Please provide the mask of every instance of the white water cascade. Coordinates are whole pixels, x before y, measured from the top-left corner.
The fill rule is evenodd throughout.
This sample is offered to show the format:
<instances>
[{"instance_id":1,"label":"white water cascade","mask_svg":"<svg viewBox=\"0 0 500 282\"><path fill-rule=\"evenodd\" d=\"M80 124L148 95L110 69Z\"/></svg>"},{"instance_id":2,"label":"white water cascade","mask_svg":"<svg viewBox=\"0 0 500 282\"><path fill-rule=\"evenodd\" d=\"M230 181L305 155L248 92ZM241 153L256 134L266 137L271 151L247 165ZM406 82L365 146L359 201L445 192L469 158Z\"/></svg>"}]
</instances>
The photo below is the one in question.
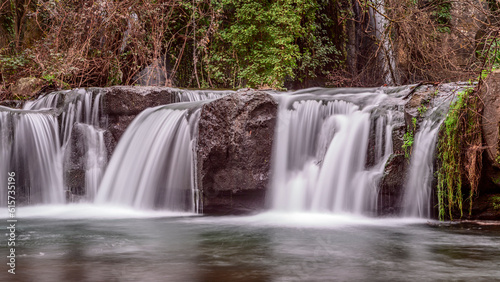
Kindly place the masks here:
<instances>
[{"instance_id":1,"label":"white water cascade","mask_svg":"<svg viewBox=\"0 0 500 282\"><path fill-rule=\"evenodd\" d=\"M85 195L85 200L89 201L93 201L96 194L107 165L107 151L104 140L104 128L107 122L106 117L101 116L101 93L94 94L90 91L79 90L76 96L73 97L71 102L67 104L65 110L62 114L62 126L61 131L62 137L62 145L65 151L64 170L66 173L65 177L68 178L70 173L74 171L83 171L85 180L83 188L78 191L71 191L75 194L81 194Z\"/></svg>"},{"instance_id":2,"label":"white water cascade","mask_svg":"<svg viewBox=\"0 0 500 282\"><path fill-rule=\"evenodd\" d=\"M207 100L220 98L234 92L229 90L225 91L194 91L184 90L180 91L180 89L176 94L175 98L175 102L190 102Z\"/></svg>"},{"instance_id":3,"label":"white water cascade","mask_svg":"<svg viewBox=\"0 0 500 282\"><path fill-rule=\"evenodd\" d=\"M191 109L189 105L197 105L201 103L180 103L173 106L162 106L145 110L133 121L122 137L110 161L95 202L99 204L111 204L127 206L143 209L166 209L174 211L180 211L199 212L199 200L195 178L195 157L194 152L196 144L196 134L199 109Z\"/></svg>"},{"instance_id":4,"label":"white water cascade","mask_svg":"<svg viewBox=\"0 0 500 282\"><path fill-rule=\"evenodd\" d=\"M371 112L386 95L379 93L344 95L343 99L350 100L369 96L377 98L363 108L352 103L341 100L328 101L302 100L293 96L283 97L280 102L274 147L271 190L271 205L274 210L291 211L331 212L336 213L348 212L358 214L373 212L377 201L377 185L387 159L392 152L392 120L390 114L381 115L376 120L375 160L375 164L370 167L366 166L371 120Z\"/></svg>"},{"instance_id":5,"label":"white water cascade","mask_svg":"<svg viewBox=\"0 0 500 282\"><path fill-rule=\"evenodd\" d=\"M61 161L62 153L59 143L58 123L56 118L50 112L42 111L23 111L0 107L0 138L0 153L2 157L0 167L2 174L2 180L6 179L7 172L15 172L20 177L16 177L16 187L27 187L23 191L17 190L16 195L18 200L23 200L31 204L58 203L63 203L63 185ZM7 195L6 180L1 185L3 195ZM1 203L6 204L6 201Z\"/></svg>"},{"instance_id":6,"label":"white water cascade","mask_svg":"<svg viewBox=\"0 0 500 282\"><path fill-rule=\"evenodd\" d=\"M440 123L438 124L426 119L421 126L421 130L417 133L415 137L410 166L410 174L407 182L404 199L404 211L404 216L430 218L432 209L431 202L431 196L433 173L433 166L434 154Z\"/></svg>"},{"instance_id":7,"label":"white water cascade","mask_svg":"<svg viewBox=\"0 0 500 282\"><path fill-rule=\"evenodd\" d=\"M403 198L403 215L409 217L431 218L433 208L432 203L432 184L434 168L435 151L438 137L439 129L446 116L447 110L452 100L451 97L447 97L437 105L433 107L427 112L423 122L421 123L419 131L415 135L411 156L409 172L405 187L405 192Z\"/></svg>"},{"instance_id":8,"label":"white water cascade","mask_svg":"<svg viewBox=\"0 0 500 282\"><path fill-rule=\"evenodd\" d=\"M85 181L82 194L86 194L87 199L91 200L96 191L106 165L107 157L107 152L104 145L103 131L101 127L106 121L101 116L100 94L82 89L54 92L36 100L26 102L22 110L0 107L0 154L2 158L0 162L0 171L3 179L6 175L2 172L14 171L23 177L16 178L18 187L20 200L30 204L55 204L64 202L64 191L67 187L65 173L79 166L85 172ZM81 164L76 164L73 156L77 150L82 156ZM2 196L6 194L2 184ZM61 119L56 118L61 112ZM77 136L72 135L78 132Z\"/></svg>"}]
</instances>

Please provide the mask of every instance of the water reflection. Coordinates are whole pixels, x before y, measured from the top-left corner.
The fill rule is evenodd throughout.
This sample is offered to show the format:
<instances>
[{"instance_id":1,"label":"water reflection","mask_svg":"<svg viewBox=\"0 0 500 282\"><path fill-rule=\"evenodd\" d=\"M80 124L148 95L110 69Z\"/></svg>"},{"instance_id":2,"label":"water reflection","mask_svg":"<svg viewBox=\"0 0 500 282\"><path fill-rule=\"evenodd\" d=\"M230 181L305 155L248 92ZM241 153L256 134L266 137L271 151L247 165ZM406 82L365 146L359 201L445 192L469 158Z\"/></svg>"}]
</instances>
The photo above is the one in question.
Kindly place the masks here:
<instances>
[{"instance_id":1,"label":"water reflection","mask_svg":"<svg viewBox=\"0 0 500 282\"><path fill-rule=\"evenodd\" d=\"M490 280L500 277L498 266L500 259L500 229L472 226L429 226L425 224L361 224L318 227L301 227L260 225L236 216L229 221L222 217L185 218L157 218L96 220L82 219L74 220L24 219L20 221L19 235L16 248L17 263L15 276L9 275L5 268L0 275L0 281L228 281L339 281L464 280L475 278ZM7 254L6 242L2 240L0 253ZM1 263L6 266L6 256L2 255Z\"/></svg>"},{"instance_id":2,"label":"water reflection","mask_svg":"<svg viewBox=\"0 0 500 282\"><path fill-rule=\"evenodd\" d=\"M221 231L211 231L201 233L198 237L198 244L196 251L198 254L196 262L198 269L199 281L271 281L272 270L270 265L266 263L270 256L271 244L268 234L262 231L234 230L223 230Z\"/></svg>"}]
</instances>

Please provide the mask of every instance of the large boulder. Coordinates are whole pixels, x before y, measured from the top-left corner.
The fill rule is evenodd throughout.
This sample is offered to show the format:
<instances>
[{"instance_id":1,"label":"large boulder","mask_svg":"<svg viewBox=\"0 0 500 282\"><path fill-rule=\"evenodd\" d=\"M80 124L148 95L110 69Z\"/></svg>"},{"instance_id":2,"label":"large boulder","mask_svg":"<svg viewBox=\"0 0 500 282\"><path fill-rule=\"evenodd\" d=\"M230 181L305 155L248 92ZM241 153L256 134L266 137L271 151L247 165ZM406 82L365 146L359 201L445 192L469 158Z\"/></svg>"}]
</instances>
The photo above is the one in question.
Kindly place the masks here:
<instances>
[{"instance_id":1,"label":"large boulder","mask_svg":"<svg viewBox=\"0 0 500 282\"><path fill-rule=\"evenodd\" d=\"M217 213L232 214L258 210L264 208L265 194L270 172L270 163L277 109L277 104L271 96L263 92L249 90L249 91L235 93L204 105L200 115L197 155L198 177L198 186L203 194L203 212L212 214Z\"/></svg>"},{"instance_id":2,"label":"large boulder","mask_svg":"<svg viewBox=\"0 0 500 282\"><path fill-rule=\"evenodd\" d=\"M115 87L106 88L102 99L103 109L102 113L108 117L108 131L110 132L105 134L105 140L109 153L113 151L117 143L134 118L145 109L151 107L169 104L175 101L175 95L179 90L173 88L161 87L149 87L113 86Z\"/></svg>"}]
</instances>

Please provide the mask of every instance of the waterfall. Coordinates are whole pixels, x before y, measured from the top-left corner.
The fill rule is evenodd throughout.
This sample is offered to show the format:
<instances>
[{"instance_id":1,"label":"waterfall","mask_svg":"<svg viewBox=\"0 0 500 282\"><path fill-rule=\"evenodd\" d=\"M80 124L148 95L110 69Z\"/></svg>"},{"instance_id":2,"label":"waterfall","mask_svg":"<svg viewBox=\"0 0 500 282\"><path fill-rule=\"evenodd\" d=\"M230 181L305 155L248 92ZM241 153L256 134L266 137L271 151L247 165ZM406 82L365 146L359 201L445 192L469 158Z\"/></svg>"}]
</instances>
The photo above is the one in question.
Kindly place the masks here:
<instances>
[{"instance_id":1,"label":"waterfall","mask_svg":"<svg viewBox=\"0 0 500 282\"><path fill-rule=\"evenodd\" d=\"M181 103L174 106L162 106L145 110L133 121L122 137L110 161L102 182L95 203L124 205L144 209L166 209L176 211L185 211L198 212L199 202L195 178L194 152L196 143L195 139L200 108L196 109L200 103ZM193 104L195 109L190 109Z\"/></svg>"},{"instance_id":2,"label":"waterfall","mask_svg":"<svg viewBox=\"0 0 500 282\"><path fill-rule=\"evenodd\" d=\"M176 92L175 101L176 102L190 102L207 100L216 99L220 98L231 93L233 93L233 91L196 91L182 90L184 91L180 91Z\"/></svg>"},{"instance_id":3,"label":"waterfall","mask_svg":"<svg viewBox=\"0 0 500 282\"><path fill-rule=\"evenodd\" d=\"M104 140L104 129L107 124L106 116L101 116L102 107L101 102L102 93L95 94L91 91L86 91L80 88L74 96L69 98L70 102L66 105L61 118L61 123L62 145L65 152L64 165L66 187L75 195L84 195L84 200L89 201L93 201L99 186L107 164L107 151ZM78 174L84 174L84 180L83 187L79 184L75 185L69 181Z\"/></svg>"},{"instance_id":4,"label":"waterfall","mask_svg":"<svg viewBox=\"0 0 500 282\"><path fill-rule=\"evenodd\" d=\"M23 111L0 107L0 153L2 157L0 168L2 175L2 202L7 194L5 176L11 171L16 173L16 187L25 187L16 191L16 198L19 202L23 200L32 204L63 203L63 190L62 169L61 165L62 153L59 143L58 122L52 113L45 111ZM6 204L5 200L2 205Z\"/></svg>"},{"instance_id":5,"label":"waterfall","mask_svg":"<svg viewBox=\"0 0 500 282\"><path fill-rule=\"evenodd\" d=\"M428 218L431 216L431 197L433 173L433 166L434 154L440 123L437 124L429 120L425 120L421 126L420 130L415 136L410 165L409 176L406 187L404 199L404 216Z\"/></svg>"},{"instance_id":6,"label":"waterfall","mask_svg":"<svg viewBox=\"0 0 500 282\"><path fill-rule=\"evenodd\" d=\"M9 165L10 163L10 155L11 151L10 149L12 141L11 139L10 130L11 118L9 112L3 111L1 106L0 109L0 184L0 206L5 206L7 202L7 190L5 185L7 182L8 177L7 176L10 171Z\"/></svg>"},{"instance_id":7,"label":"waterfall","mask_svg":"<svg viewBox=\"0 0 500 282\"><path fill-rule=\"evenodd\" d=\"M19 203L38 204L50 204L65 203L64 194L72 196L70 200L127 206L139 209L156 209L195 212L202 212L201 196L197 186L196 152L198 123L202 105L209 101L234 92L226 91L174 91L174 101L188 101L146 109L136 117L121 138L109 163L105 139L108 118L102 114L102 99L106 92L99 89L53 92L35 101L27 102L21 111L0 106L0 179L5 184L7 172L16 171ZM285 93L273 93L279 105L271 163L272 170L268 200L272 210L323 213L348 213L367 215L376 214L379 194L379 183L383 175L386 163L393 151L393 127L402 128L403 114L400 107L405 103L402 88L358 89L328 89L315 88ZM431 215L431 183L433 175L433 159L438 130L452 98L435 99L431 103L441 103L437 106L430 106L416 135L403 199L405 216L427 217ZM2 206L6 201L6 185L0 185Z\"/></svg>"},{"instance_id":8,"label":"waterfall","mask_svg":"<svg viewBox=\"0 0 500 282\"><path fill-rule=\"evenodd\" d=\"M438 136L440 126L444 121L453 98L452 96L448 96L439 99L435 99L435 105L429 105L429 109L425 114L423 122L421 123L419 131L415 135L411 156L409 172L404 191L403 200L403 215L410 217L430 218L432 215L432 181L433 177L435 152Z\"/></svg>"},{"instance_id":9,"label":"waterfall","mask_svg":"<svg viewBox=\"0 0 500 282\"><path fill-rule=\"evenodd\" d=\"M64 190L68 189L67 173L78 169L83 170L85 182L82 189L79 193L86 195L87 199L92 200L106 166L107 152L104 143L103 127L107 121L100 116L101 108L100 99L101 95L82 89L77 89L70 91L60 91L51 93L34 101L27 101L21 111L0 106L0 153L2 157L0 163L1 181L5 176L4 172L15 171L19 176L17 181L19 200L30 204L55 204L64 202ZM7 193L1 192L3 197Z\"/></svg>"},{"instance_id":10,"label":"waterfall","mask_svg":"<svg viewBox=\"0 0 500 282\"><path fill-rule=\"evenodd\" d=\"M382 174L385 162L392 152L392 120L389 113L377 118L377 134L375 142L376 152L376 164L370 168L366 166L371 121L371 112L384 98L386 94L372 93L368 95L356 94L345 94L334 96L344 99L330 101L302 100L294 96L283 97L280 102L274 147L271 188L271 206L273 210L293 211L331 212L335 213L346 212L360 214L373 212L377 203L378 181ZM363 108L345 100L357 100L358 104L366 97L373 97L372 101L364 101L367 105Z\"/></svg>"},{"instance_id":11,"label":"waterfall","mask_svg":"<svg viewBox=\"0 0 500 282\"><path fill-rule=\"evenodd\" d=\"M375 30L375 36L378 42L379 49L378 54L378 60L382 68L383 81L389 85L395 85L399 83L397 74L395 58L391 41L389 32L387 31L387 27L389 24L389 22L385 16L385 0L377 0L373 2L376 7L376 10L372 8L369 9L372 20L372 25Z\"/></svg>"}]
</instances>

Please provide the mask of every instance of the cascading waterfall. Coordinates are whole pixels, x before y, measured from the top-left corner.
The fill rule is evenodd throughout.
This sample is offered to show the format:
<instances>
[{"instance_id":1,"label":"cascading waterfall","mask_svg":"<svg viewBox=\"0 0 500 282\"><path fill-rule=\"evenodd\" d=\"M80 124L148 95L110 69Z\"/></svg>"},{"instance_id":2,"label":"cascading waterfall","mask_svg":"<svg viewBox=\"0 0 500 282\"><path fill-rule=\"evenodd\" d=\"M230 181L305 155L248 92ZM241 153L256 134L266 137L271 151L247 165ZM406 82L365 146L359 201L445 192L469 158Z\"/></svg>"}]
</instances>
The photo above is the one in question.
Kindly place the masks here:
<instances>
[{"instance_id":1,"label":"cascading waterfall","mask_svg":"<svg viewBox=\"0 0 500 282\"><path fill-rule=\"evenodd\" d=\"M122 137L111 159L105 174L95 202L99 204L109 203L143 209L164 209L174 211L200 212L200 198L196 184L196 145L197 127L201 106L209 100L219 98L233 91L206 92L202 91L178 91L175 96L177 103L170 105L147 109L135 118Z\"/></svg>"},{"instance_id":2,"label":"cascading waterfall","mask_svg":"<svg viewBox=\"0 0 500 282\"><path fill-rule=\"evenodd\" d=\"M193 91L183 90L185 91L180 91L176 92L175 101L176 102L188 102L201 101L220 98L231 93L233 93L233 91Z\"/></svg>"},{"instance_id":3,"label":"cascading waterfall","mask_svg":"<svg viewBox=\"0 0 500 282\"><path fill-rule=\"evenodd\" d=\"M377 198L377 182L383 171L383 166L392 151L392 128L390 115L378 117L378 128L380 132L375 140L377 151L376 164L370 168L366 168L366 162L371 119L370 111L387 95L379 93L371 93L375 99L363 109L352 103L340 100L325 102L310 100L305 101L293 96L281 98L276 131L273 160L273 176L271 186L272 209L276 210L289 211L338 212L366 213L374 210ZM344 95L343 99L352 100L354 96ZM357 94L359 98L367 95Z\"/></svg>"},{"instance_id":4,"label":"cascading waterfall","mask_svg":"<svg viewBox=\"0 0 500 282\"><path fill-rule=\"evenodd\" d=\"M12 141L10 137L10 127L8 126L11 122L9 112L2 111L2 109L0 106L0 184L0 188L0 206L6 205L7 201L7 191L5 187L4 189L4 184L7 183L8 175L9 171L10 153L11 153L10 146Z\"/></svg>"},{"instance_id":5,"label":"cascading waterfall","mask_svg":"<svg viewBox=\"0 0 500 282\"><path fill-rule=\"evenodd\" d=\"M79 90L76 96L74 96L71 102L67 104L65 110L62 114L62 126L61 131L62 137L62 145L65 151L64 169L66 178L70 177L68 174L74 171L83 171L85 180L84 184L83 191L72 191L78 194L84 194L87 201L93 201L96 194L107 164L107 151L104 140L104 131L102 128L106 126L107 118L100 115L101 109L101 93L95 94L90 91Z\"/></svg>"},{"instance_id":6,"label":"cascading waterfall","mask_svg":"<svg viewBox=\"0 0 500 282\"><path fill-rule=\"evenodd\" d=\"M6 183L7 171L16 171L19 187L25 187L19 199L31 204L64 203L64 189L70 189L73 194L86 195L83 199L101 204L116 204L142 209L164 209L178 211L200 212L202 208L196 177L196 159L197 129L201 106L211 99L215 99L234 92L228 91L177 91L174 100L187 102L147 109L137 116L122 137L108 166L104 135L107 119L101 113L102 90L78 90L55 92L35 101L26 103L23 110L0 107L0 181ZM402 104L403 94L388 95L401 90L361 89L337 89L327 90L318 88L276 95L279 105L272 161L272 179L269 199L273 210L305 212L371 214L376 211L379 181L383 174L385 165L392 152L393 119L402 120L402 113L394 111ZM416 135L404 200L404 216L427 217L431 215L431 193L432 163L438 129L444 118L449 101L430 110ZM75 171L84 175L82 187L68 186L67 179ZM2 206L6 201L6 191L1 191Z\"/></svg>"},{"instance_id":7,"label":"cascading waterfall","mask_svg":"<svg viewBox=\"0 0 500 282\"><path fill-rule=\"evenodd\" d=\"M44 111L28 111L16 110L0 107L1 147L0 152L2 156L0 167L4 181L6 173L12 171L19 175L23 175L23 177L16 177L16 187L26 187L25 191L18 191L16 194L19 200L24 200L29 203L34 204L59 203L63 203L63 192L62 169L61 165L62 153L59 143L58 122L52 113ZM2 194L7 196L5 182L2 183Z\"/></svg>"},{"instance_id":8,"label":"cascading waterfall","mask_svg":"<svg viewBox=\"0 0 500 282\"><path fill-rule=\"evenodd\" d=\"M430 109L420 127L420 129L415 136L411 156L409 172L409 176L406 183L405 191L403 201L403 215L410 217L430 218L432 215L432 183L434 167L435 150L436 148L439 129L445 118L448 109L452 99L449 96L438 105Z\"/></svg>"},{"instance_id":9,"label":"cascading waterfall","mask_svg":"<svg viewBox=\"0 0 500 282\"><path fill-rule=\"evenodd\" d=\"M410 166L410 173L406 187L406 192L404 198L404 216L428 218L431 216L431 193L432 187L431 187L433 176L433 164L435 147L439 130L439 125L429 120L425 120L421 126L421 130L415 136Z\"/></svg>"},{"instance_id":10,"label":"cascading waterfall","mask_svg":"<svg viewBox=\"0 0 500 282\"><path fill-rule=\"evenodd\" d=\"M182 211L199 212L199 199L196 187L195 175L194 152L196 142L195 138L200 110L198 106L201 103L181 103L174 106L162 106L145 110L132 123L124 134L111 159L96 199L96 203L102 204L109 203L144 209L166 209L176 211Z\"/></svg>"},{"instance_id":11,"label":"cascading waterfall","mask_svg":"<svg viewBox=\"0 0 500 282\"><path fill-rule=\"evenodd\" d=\"M0 107L0 126L1 142L0 153L2 157L0 168L1 172L14 171L23 177L17 177L17 185L24 188L19 190L20 200L30 204L55 204L64 202L64 191L67 187L64 172L74 168L72 156L77 148L70 142L74 129L78 129L79 135L74 137L82 138L84 145L79 150L83 152L84 157L83 168L85 175L84 193L91 199L95 193L106 165L107 152L104 145L103 130L98 127L102 122L100 115L100 95L81 89L77 90L54 92L36 100L26 102L22 110ZM61 123L57 120L58 111L62 111ZM7 194L2 191L2 197ZM6 174L1 174L3 179Z\"/></svg>"}]
</instances>

